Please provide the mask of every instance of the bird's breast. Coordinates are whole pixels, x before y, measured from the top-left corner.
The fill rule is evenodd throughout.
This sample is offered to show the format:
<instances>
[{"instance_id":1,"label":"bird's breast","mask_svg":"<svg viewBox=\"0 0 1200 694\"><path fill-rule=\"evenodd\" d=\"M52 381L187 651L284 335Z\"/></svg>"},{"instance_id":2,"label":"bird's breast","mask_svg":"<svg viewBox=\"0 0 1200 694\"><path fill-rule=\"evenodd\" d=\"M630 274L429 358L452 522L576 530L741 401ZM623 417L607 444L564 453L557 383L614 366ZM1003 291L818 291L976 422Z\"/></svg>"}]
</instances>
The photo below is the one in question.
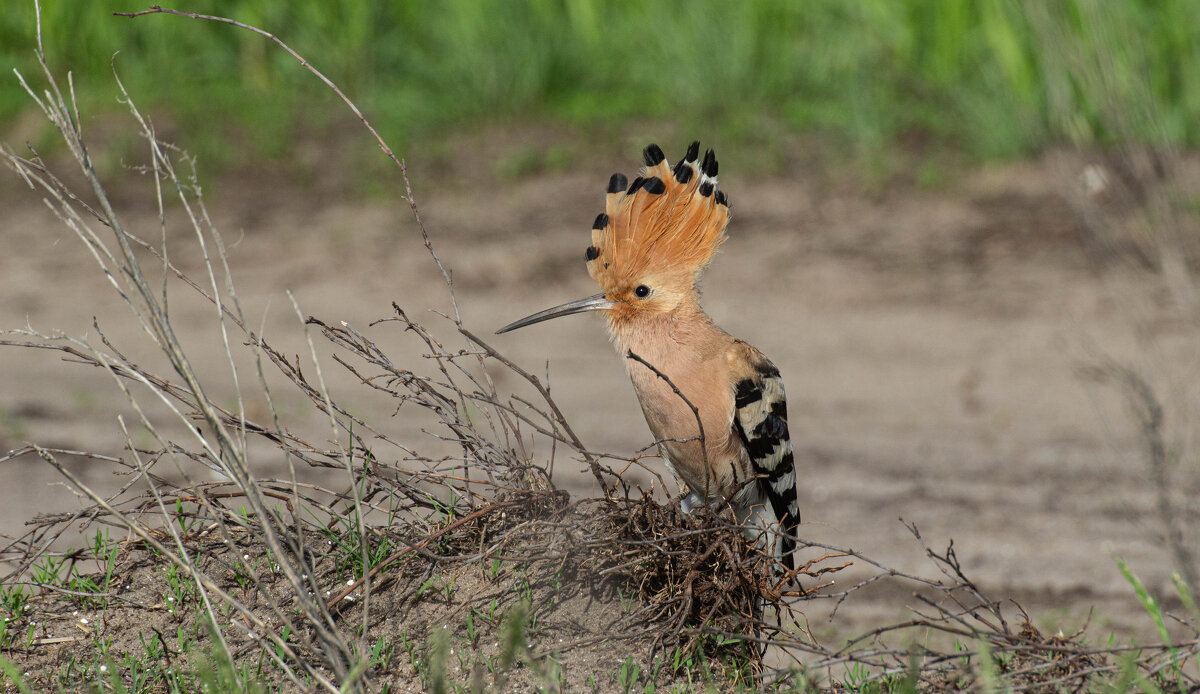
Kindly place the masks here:
<instances>
[{"instance_id":1,"label":"bird's breast","mask_svg":"<svg viewBox=\"0 0 1200 694\"><path fill-rule=\"evenodd\" d=\"M669 383L653 370L632 359L626 359L626 364L644 415L652 434L677 473L693 491L711 498L726 495L735 484L740 443L733 439L731 425L734 411L733 392L722 353L708 355L685 346L665 341L660 345L648 344L626 346L669 379ZM703 426L703 449L697 415Z\"/></svg>"}]
</instances>

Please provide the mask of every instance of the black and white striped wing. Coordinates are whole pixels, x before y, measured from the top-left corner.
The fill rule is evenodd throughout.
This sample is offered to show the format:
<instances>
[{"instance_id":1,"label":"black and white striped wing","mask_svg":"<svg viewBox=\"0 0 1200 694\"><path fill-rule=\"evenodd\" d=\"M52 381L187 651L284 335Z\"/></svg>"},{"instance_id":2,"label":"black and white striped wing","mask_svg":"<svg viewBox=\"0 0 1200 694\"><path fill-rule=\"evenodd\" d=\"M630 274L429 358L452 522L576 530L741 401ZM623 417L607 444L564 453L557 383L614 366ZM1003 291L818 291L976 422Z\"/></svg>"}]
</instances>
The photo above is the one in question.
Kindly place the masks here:
<instances>
[{"instance_id":1,"label":"black and white striped wing","mask_svg":"<svg viewBox=\"0 0 1200 694\"><path fill-rule=\"evenodd\" d=\"M750 366L749 373L737 383L735 394L735 407L734 428L745 446L763 497L768 501L780 526L782 538L782 554L788 564L794 566L795 533L800 521L796 489L796 479L792 448L788 429L786 399L783 382L779 370L769 361L755 350L751 353L757 358Z\"/></svg>"}]
</instances>

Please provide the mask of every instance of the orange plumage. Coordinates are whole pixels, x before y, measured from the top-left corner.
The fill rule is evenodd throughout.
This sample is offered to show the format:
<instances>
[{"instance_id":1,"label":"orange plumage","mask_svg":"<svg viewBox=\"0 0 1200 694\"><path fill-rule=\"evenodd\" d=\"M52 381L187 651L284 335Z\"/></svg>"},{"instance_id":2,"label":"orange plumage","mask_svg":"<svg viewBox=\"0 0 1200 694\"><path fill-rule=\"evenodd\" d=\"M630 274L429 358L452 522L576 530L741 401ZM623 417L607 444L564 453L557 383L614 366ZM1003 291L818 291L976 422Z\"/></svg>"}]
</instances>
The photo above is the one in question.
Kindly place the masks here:
<instances>
[{"instance_id":1,"label":"orange plumage","mask_svg":"<svg viewBox=\"0 0 1200 694\"><path fill-rule=\"evenodd\" d=\"M593 227L592 246L599 253L587 263L589 273L606 293L616 293L632 287L646 276L671 277L680 281L692 280L706 266L725 239L724 231L730 216L724 197L715 192L716 159L710 150L704 158L712 177L696 163L696 152L689 150L689 154L672 170L663 159L642 169L629 190L612 190L625 180L619 173L611 181L604 214ZM654 148L654 153L646 158L661 156L661 151Z\"/></svg>"}]
</instances>

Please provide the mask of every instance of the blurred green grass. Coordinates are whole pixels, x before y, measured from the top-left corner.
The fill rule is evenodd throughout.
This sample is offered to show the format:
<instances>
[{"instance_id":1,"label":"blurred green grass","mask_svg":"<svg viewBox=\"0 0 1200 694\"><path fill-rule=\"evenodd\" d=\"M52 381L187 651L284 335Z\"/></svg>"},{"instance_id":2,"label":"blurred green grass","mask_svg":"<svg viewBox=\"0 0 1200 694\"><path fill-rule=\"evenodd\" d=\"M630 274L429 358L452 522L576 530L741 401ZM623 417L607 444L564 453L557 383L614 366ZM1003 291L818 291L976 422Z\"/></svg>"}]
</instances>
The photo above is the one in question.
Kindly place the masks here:
<instances>
[{"instance_id":1,"label":"blurred green grass","mask_svg":"<svg viewBox=\"0 0 1200 694\"><path fill-rule=\"evenodd\" d=\"M630 121L668 121L695 136L769 145L784 133L812 134L869 159L898 146L933 144L978 159L1017 157L1058 141L1109 143L1128 140L1195 146L1200 138L1200 6L1193 0L764 0L737 2L722 0L524 0L457 0L432 4L405 0L337 3L326 0L181 1L175 8L227 16L274 32L347 90L398 149L416 141L443 140L466 128L495 123L559 123L586 131L614 131ZM110 57L141 107L170 114L193 148L221 162L251 146L260 157L286 156L299 136L320 136L342 113L325 90L289 57L260 37L232 27L162 15L125 20L110 13L146 8L130 0L45 0L43 8L45 39L52 65L73 70L79 94L87 111L117 110ZM35 77L33 2L9 0L0 16L0 52L4 63ZM0 82L0 126L8 127L29 105L14 76Z\"/></svg>"}]
</instances>

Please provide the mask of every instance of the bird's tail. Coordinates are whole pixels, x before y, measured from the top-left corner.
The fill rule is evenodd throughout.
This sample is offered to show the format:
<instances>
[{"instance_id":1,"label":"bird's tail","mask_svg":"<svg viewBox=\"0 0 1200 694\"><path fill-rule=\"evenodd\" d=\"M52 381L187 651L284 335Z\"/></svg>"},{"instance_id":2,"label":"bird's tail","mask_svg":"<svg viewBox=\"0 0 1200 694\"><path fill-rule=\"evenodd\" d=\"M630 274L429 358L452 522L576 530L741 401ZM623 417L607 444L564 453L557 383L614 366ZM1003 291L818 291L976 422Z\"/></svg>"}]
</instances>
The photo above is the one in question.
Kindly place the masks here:
<instances>
[{"instance_id":1,"label":"bird's tail","mask_svg":"<svg viewBox=\"0 0 1200 694\"><path fill-rule=\"evenodd\" d=\"M795 552L797 545L797 537L800 521L798 509L793 508L788 510L779 522L779 535L777 552L776 556L781 558L782 564L788 569L794 571L797 567Z\"/></svg>"}]
</instances>

